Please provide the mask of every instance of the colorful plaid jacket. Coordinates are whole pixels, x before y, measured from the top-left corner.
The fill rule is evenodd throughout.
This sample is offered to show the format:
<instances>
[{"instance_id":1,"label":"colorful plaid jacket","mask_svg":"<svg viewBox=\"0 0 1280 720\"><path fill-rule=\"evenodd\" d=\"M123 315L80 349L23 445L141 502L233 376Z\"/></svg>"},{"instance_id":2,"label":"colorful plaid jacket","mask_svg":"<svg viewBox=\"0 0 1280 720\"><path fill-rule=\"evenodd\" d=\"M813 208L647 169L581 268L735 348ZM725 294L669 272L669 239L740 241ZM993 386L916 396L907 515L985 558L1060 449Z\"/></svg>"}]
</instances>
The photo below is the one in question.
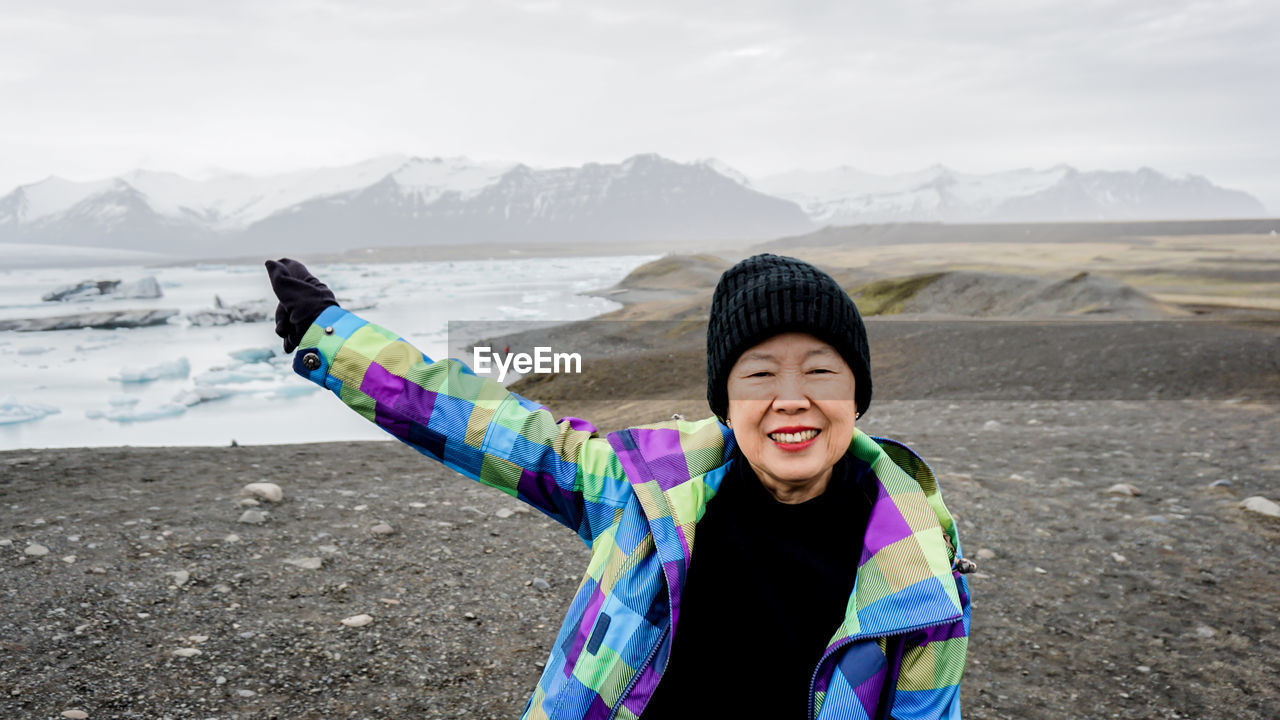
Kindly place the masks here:
<instances>
[{"instance_id":1,"label":"colorful plaid jacket","mask_svg":"<svg viewBox=\"0 0 1280 720\"><path fill-rule=\"evenodd\" d=\"M307 330L294 361L295 371L336 393L348 406L412 447L459 472L528 503L577 532L591 550L591 558L523 718L636 720L641 714L667 665L698 522L726 475L734 440L731 431L712 417L698 422L678 421L627 429L601 437L592 425L575 417L558 420L545 408L476 375L458 360L432 361L395 334L332 306ZM878 718L959 718L959 685L966 655L969 620L968 584L955 568L960 543L929 467L905 446L856 431L849 452L870 464L880 489L869 516L861 560L845 616L813 674L807 712L815 720Z\"/></svg>"}]
</instances>

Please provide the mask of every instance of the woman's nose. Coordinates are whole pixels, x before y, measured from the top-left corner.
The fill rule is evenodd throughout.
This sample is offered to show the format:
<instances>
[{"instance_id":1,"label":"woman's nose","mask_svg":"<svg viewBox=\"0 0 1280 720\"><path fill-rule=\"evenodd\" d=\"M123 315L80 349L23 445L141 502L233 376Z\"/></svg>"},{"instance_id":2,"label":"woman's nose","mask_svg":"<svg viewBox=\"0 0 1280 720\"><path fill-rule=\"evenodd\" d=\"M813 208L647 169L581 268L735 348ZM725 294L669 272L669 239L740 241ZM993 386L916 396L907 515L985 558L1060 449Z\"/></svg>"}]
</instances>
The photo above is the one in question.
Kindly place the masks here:
<instances>
[{"instance_id":1,"label":"woman's nose","mask_svg":"<svg viewBox=\"0 0 1280 720\"><path fill-rule=\"evenodd\" d=\"M779 379L778 390L774 400L773 407L778 410L797 410L809 407L810 401L803 383L794 376L784 376Z\"/></svg>"}]
</instances>

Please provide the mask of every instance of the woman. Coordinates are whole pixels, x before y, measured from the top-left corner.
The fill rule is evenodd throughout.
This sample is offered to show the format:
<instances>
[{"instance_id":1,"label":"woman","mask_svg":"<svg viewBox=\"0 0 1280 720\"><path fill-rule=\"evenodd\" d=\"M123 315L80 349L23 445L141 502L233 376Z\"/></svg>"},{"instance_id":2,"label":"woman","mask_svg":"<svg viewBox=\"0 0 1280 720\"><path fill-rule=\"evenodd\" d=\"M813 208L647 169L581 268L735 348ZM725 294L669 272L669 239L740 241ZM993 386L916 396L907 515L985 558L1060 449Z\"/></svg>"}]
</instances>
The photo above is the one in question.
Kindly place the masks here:
<instances>
[{"instance_id":1,"label":"woman","mask_svg":"<svg viewBox=\"0 0 1280 720\"><path fill-rule=\"evenodd\" d=\"M852 300L828 274L797 259L758 254L725 271L712 297L707 346L708 403L716 416L697 422L678 420L601 435L585 420L562 419L452 360L433 362L396 335L337 307L331 292L294 260L266 263L278 298L277 331L295 357L295 371L337 393L349 406L403 441L461 473L525 501L576 531L591 549L591 558L524 718L700 718L957 718L969 622L969 603L955 527L927 465L905 446L859 432L854 424L870 403L871 384L865 328Z\"/></svg>"}]
</instances>

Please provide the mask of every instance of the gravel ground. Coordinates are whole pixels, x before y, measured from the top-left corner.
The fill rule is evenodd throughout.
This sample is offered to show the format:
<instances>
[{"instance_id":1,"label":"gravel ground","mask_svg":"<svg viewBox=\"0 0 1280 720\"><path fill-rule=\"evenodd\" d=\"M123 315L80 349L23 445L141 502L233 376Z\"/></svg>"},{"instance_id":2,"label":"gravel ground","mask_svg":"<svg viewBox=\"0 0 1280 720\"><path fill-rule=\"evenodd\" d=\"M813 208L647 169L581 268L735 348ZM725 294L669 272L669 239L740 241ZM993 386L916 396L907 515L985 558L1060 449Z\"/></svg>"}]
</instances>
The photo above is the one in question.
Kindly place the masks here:
<instances>
[{"instance_id":1,"label":"gravel ground","mask_svg":"<svg viewBox=\"0 0 1280 720\"><path fill-rule=\"evenodd\" d=\"M81 709L91 718L516 718L523 709L587 559L586 547L570 532L535 512L522 512L513 499L461 478L395 442L236 448L68 449L0 453L0 718L59 718L64 710ZM907 324L872 347L925 373L940 363L956 368L932 396L893 392L904 385L889 373L861 427L908 443L935 466L968 554L980 564L973 578L973 640L963 691L966 718L1280 718L1280 521L1242 510L1240 501L1256 494L1280 500L1280 412L1273 385L1275 327L1201 330L1208 348L1193 357L1226 357L1226 370L1155 350L1125 373L1109 342L1151 347L1160 330L1097 323L1098 330L1044 331L993 345L981 323L938 324L950 351L975 353L971 363L943 359L931 366L908 351L917 340ZM238 497L246 482L278 482L285 500L247 509ZM977 375L975 369L1024 353L1019 368L1044 366L1042 373ZM1089 399L1064 399L1061 383L1090 388ZM1047 360L1066 349L1084 359L1054 366ZM265 523L239 521L246 510L266 511ZM341 620L366 613L372 622L349 628ZM1140 494L1112 494L1117 482L1131 484ZM682 379L684 396L700 397L701 388Z\"/></svg>"}]
</instances>

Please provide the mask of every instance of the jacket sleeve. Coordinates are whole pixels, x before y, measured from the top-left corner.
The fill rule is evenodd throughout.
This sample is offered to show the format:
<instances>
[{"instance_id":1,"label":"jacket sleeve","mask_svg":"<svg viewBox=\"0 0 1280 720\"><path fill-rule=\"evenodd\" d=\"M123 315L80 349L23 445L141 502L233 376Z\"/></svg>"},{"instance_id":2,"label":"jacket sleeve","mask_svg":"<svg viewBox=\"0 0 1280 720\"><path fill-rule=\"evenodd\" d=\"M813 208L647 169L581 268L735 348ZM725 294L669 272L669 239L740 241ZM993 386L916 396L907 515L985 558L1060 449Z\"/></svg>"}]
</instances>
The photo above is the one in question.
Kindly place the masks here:
<instances>
[{"instance_id":1,"label":"jacket sleeve","mask_svg":"<svg viewBox=\"0 0 1280 720\"><path fill-rule=\"evenodd\" d=\"M970 620L970 604L967 580L957 571L953 575L957 584L957 590L963 611L962 617L948 624L913 632L905 640L890 717L896 720L960 720L960 684L966 660Z\"/></svg>"},{"instance_id":2,"label":"jacket sleeve","mask_svg":"<svg viewBox=\"0 0 1280 720\"><path fill-rule=\"evenodd\" d=\"M294 359L294 371L334 392L347 406L403 442L468 477L498 489L533 506L577 532L589 545L599 530L611 524L616 509L624 506L632 490L614 451L591 424L576 418L555 419L548 409L509 391L495 381L478 377L464 363L453 359L434 361L395 334L334 305L323 312L304 335Z\"/></svg>"}]
</instances>

